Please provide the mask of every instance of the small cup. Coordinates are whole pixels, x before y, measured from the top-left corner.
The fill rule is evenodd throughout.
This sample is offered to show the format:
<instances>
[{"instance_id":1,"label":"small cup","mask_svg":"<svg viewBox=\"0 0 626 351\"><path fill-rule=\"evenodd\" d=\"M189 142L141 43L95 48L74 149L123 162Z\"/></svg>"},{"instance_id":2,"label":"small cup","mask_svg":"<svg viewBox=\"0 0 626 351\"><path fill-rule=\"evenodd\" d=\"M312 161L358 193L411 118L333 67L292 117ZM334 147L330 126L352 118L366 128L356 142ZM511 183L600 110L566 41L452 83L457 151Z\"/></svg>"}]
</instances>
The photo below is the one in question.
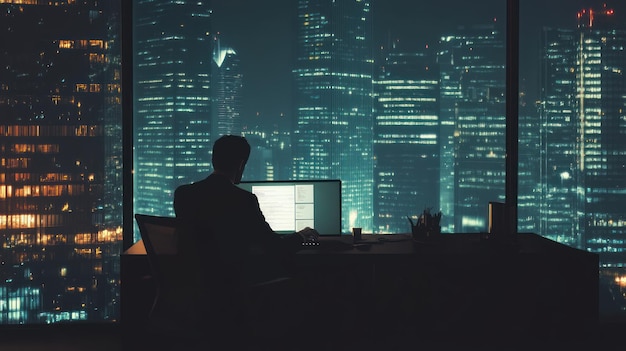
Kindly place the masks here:
<instances>
[{"instance_id":1,"label":"small cup","mask_svg":"<svg viewBox=\"0 0 626 351\"><path fill-rule=\"evenodd\" d=\"M353 242L355 242L355 243L361 240L362 234L362 228L358 227L354 227L356 228L352 228Z\"/></svg>"}]
</instances>

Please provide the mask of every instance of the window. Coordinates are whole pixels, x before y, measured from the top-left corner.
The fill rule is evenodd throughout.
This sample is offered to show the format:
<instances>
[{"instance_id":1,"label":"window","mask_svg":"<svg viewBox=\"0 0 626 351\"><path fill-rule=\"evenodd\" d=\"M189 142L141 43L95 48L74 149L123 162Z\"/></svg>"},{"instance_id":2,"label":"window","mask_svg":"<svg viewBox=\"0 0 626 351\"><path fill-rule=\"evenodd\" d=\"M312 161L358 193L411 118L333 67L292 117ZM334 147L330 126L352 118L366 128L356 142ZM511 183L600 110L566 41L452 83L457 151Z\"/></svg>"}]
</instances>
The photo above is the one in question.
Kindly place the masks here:
<instances>
[{"instance_id":1,"label":"window","mask_svg":"<svg viewBox=\"0 0 626 351\"><path fill-rule=\"evenodd\" d=\"M172 195L178 185L202 179L211 171L210 156L212 143L220 134L244 134L254 147L243 180L342 179L344 234L356 225L366 232L396 233L409 231L410 221L427 209L443 212L442 230L448 234L487 231L488 202L506 200L507 91L506 80L507 0L417 2L397 0L342 1L316 0L228 1L101 1L91 4L72 2L51 5L11 0L0 3L1 28L14 34L3 38L0 92L0 231L3 269L0 274L0 324L119 320L119 259L123 238L127 243L139 239L132 229L134 212L172 216ZM624 89L625 4L590 0L583 8L577 2L528 0L520 3L517 210L518 232L535 232L561 243L600 254L601 287L608 286L618 298L611 306L600 303L603 314L625 314L626 215L624 204L626 104ZM131 72L132 106L122 120L122 72ZM122 10L132 8L133 16L121 37ZM130 49L133 67L123 67L121 44Z\"/></svg>"},{"instance_id":2,"label":"window","mask_svg":"<svg viewBox=\"0 0 626 351\"><path fill-rule=\"evenodd\" d=\"M2 86L0 97L0 267L0 324L44 324L64 322L110 322L119 320L119 254L122 248L122 119L119 89L104 90L102 86L121 86L120 1L48 3L37 1L3 1L0 5L0 26L5 34L1 44L4 55L0 55Z\"/></svg>"}]
</instances>

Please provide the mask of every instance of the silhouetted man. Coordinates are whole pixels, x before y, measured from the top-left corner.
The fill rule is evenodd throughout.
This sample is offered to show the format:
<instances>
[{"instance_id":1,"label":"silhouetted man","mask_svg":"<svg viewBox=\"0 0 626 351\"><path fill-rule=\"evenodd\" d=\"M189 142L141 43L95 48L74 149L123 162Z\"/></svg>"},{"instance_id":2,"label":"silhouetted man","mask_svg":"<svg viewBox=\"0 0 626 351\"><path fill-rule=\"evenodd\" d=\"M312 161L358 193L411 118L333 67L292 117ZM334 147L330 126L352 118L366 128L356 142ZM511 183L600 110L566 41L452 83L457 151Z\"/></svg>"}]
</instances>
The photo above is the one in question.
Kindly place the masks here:
<instances>
[{"instance_id":1,"label":"silhouetted man","mask_svg":"<svg viewBox=\"0 0 626 351\"><path fill-rule=\"evenodd\" d=\"M219 299L218 308L226 309L223 314L234 318L234 310L253 300L262 305L283 305L280 311L276 308L270 312L280 316L290 304L283 299L290 299L290 295L297 294L296 287L289 285L290 275L289 256L301 249L303 241L317 240L319 233L310 227L287 235L275 233L265 219L260 209L257 196L236 186L240 181L250 154L250 146L244 137L226 135L219 138L213 145L212 163L214 170L207 178L191 184L182 185L174 191L174 210L182 226L179 236L179 249L187 263L187 279L195 283L200 304L203 298ZM282 321L281 329L293 321ZM284 278L286 283L276 283ZM246 308L254 308L263 306L246 306Z\"/></svg>"}]
</instances>

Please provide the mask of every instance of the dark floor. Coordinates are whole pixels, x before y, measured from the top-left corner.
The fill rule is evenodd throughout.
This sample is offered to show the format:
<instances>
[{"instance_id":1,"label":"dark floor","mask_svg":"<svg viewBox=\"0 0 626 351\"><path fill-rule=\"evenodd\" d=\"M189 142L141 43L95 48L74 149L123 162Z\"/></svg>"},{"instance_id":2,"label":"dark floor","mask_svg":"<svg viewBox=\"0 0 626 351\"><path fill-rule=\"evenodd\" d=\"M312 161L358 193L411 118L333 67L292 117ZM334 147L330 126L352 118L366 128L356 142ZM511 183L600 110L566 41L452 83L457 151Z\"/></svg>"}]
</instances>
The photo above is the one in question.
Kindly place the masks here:
<instances>
[{"instance_id":1,"label":"dark floor","mask_svg":"<svg viewBox=\"0 0 626 351\"><path fill-rule=\"evenodd\" d=\"M599 323L597 331L568 340L556 337L545 338L521 337L498 338L485 331L484 335L424 335L414 328L402 327L382 333L376 328L351 335L343 335L334 340L325 340L324 336L315 334L315 331L305 332L281 350L305 351L312 350L357 350L361 351L380 350L532 350L552 349L557 350L614 350L623 348L623 335L626 335L626 322L621 321L604 321ZM0 351L68 351L163 350L242 350L241 346L233 347L210 347L208 341L203 339L162 339L139 331L127 333L117 324L102 324L98 325L78 325L26 327L0 327ZM261 342L248 349L253 350L277 349L266 342Z\"/></svg>"}]
</instances>

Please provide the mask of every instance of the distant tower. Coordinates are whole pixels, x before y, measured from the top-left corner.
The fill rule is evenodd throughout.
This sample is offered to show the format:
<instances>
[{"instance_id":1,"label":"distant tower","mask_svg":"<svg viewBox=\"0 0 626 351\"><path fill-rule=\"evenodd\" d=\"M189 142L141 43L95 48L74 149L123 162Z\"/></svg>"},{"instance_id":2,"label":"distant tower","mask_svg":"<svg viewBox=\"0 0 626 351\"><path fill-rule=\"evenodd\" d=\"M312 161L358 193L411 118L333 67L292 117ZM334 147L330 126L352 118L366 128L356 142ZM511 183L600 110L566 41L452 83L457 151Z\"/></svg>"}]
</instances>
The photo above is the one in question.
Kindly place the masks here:
<instances>
[{"instance_id":1,"label":"distant tower","mask_svg":"<svg viewBox=\"0 0 626 351\"><path fill-rule=\"evenodd\" d=\"M626 201L626 93L626 33L623 16L619 21L612 10L605 8L596 11L592 10L582 11L578 31L579 44L576 76L577 86L578 115L579 167L582 172L579 190L584 190L584 220L582 224L584 233L585 249L600 254L601 265L608 267L626 266L626 211L623 205Z\"/></svg>"},{"instance_id":2,"label":"distant tower","mask_svg":"<svg viewBox=\"0 0 626 351\"><path fill-rule=\"evenodd\" d=\"M519 117L518 146L519 144L518 161L518 197L517 224L518 232L525 233L540 233L539 229L540 199L540 186L541 144L540 145L541 128L540 123L537 118L539 115L539 104L535 101L529 104L526 100L527 96L524 84L520 84Z\"/></svg>"},{"instance_id":3,"label":"distant tower","mask_svg":"<svg viewBox=\"0 0 626 351\"><path fill-rule=\"evenodd\" d=\"M211 132L211 98L210 87L212 56L210 9L208 3L188 0L171 1L167 0L138 1L133 11L134 21L133 35L134 63L134 167L134 212L159 215L173 215L173 192L178 185L199 180L207 176L210 170ZM136 240L139 234L135 231Z\"/></svg>"},{"instance_id":4,"label":"distant tower","mask_svg":"<svg viewBox=\"0 0 626 351\"><path fill-rule=\"evenodd\" d=\"M577 105L576 96L576 68L577 44L576 33L572 30L545 28L543 34L542 85L542 100L541 123L542 127L541 188L542 200L540 204L540 233L549 238L571 246L582 248L582 235L579 219L582 215L577 191L578 185L577 127L576 118Z\"/></svg>"},{"instance_id":5,"label":"distant tower","mask_svg":"<svg viewBox=\"0 0 626 351\"><path fill-rule=\"evenodd\" d=\"M445 36L440 39L441 50L438 59L440 66L441 84L440 88L441 120L441 205L444 215L450 211L454 219L454 227L441 228L442 230L458 232L475 232L487 230L488 203L492 201L504 202L505 190L505 134L506 130L505 71L505 43L503 31L495 22L487 25L464 26L459 27L454 35Z\"/></svg>"},{"instance_id":6,"label":"distant tower","mask_svg":"<svg viewBox=\"0 0 626 351\"><path fill-rule=\"evenodd\" d=\"M544 31L544 85L543 136L546 158L543 166L542 183L545 194L542 203L542 234L583 249L600 254L601 265L605 267L621 267L626 265L626 213L622 204L626 202L626 193L623 189L626 176L626 144L623 139L626 132L626 74L626 31L623 26L624 21L616 18L613 10L605 7L601 9L583 9L578 14L578 27L572 30L548 29Z\"/></svg>"},{"instance_id":7,"label":"distant tower","mask_svg":"<svg viewBox=\"0 0 626 351\"><path fill-rule=\"evenodd\" d=\"M372 149L373 137L372 96L373 64L372 41L372 15L369 1L299 0L297 4L296 47L295 67L293 71L295 115L294 142L294 177L298 179L327 179L334 178L342 180L343 231L349 231L350 226L361 226L366 231L372 231L373 204L373 158Z\"/></svg>"},{"instance_id":8,"label":"distant tower","mask_svg":"<svg viewBox=\"0 0 626 351\"><path fill-rule=\"evenodd\" d=\"M241 97L242 83L243 79L239 64L239 57L234 49L222 45L219 36L216 36L214 40L213 57L213 66L211 78L212 82L212 140L216 140L220 135L231 134L240 135L242 131L241 118Z\"/></svg>"},{"instance_id":9,"label":"distant tower","mask_svg":"<svg viewBox=\"0 0 626 351\"><path fill-rule=\"evenodd\" d=\"M375 157L374 176L374 223L376 232L385 233L402 233L410 231L410 224L406 216L417 217L426 207L439 212L439 73L436 65L434 53L427 49L416 52L401 51L394 45L384 53L378 77L375 81L375 94L374 153Z\"/></svg>"},{"instance_id":10,"label":"distant tower","mask_svg":"<svg viewBox=\"0 0 626 351\"><path fill-rule=\"evenodd\" d=\"M246 137L250 144L255 157L248 160L242 180L287 180L291 179L291 132L283 130L277 124L270 126L262 126L256 125L251 128L246 128L241 134Z\"/></svg>"}]
</instances>

